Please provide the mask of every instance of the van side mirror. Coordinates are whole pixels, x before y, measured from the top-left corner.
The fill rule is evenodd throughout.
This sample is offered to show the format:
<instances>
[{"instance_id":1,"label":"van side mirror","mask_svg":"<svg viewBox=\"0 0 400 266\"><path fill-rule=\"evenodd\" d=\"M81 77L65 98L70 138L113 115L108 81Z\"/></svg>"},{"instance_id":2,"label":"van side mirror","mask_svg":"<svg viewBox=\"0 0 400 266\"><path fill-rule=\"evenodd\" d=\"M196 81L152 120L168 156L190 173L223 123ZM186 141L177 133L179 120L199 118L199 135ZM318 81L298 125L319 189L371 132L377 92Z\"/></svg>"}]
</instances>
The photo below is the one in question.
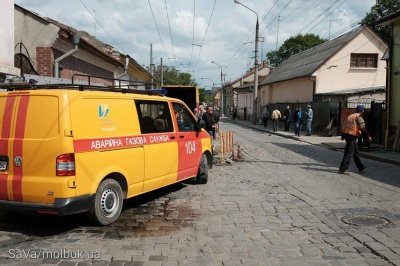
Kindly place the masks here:
<instances>
[{"instance_id":1,"label":"van side mirror","mask_svg":"<svg viewBox=\"0 0 400 266\"><path fill-rule=\"evenodd\" d=\"M201 132L201 129L204 128L205 128L206 124L204 120L200 118L199 118L196 123L196 128L194 129L198 132Z\"/></svg>"}]
</instances>

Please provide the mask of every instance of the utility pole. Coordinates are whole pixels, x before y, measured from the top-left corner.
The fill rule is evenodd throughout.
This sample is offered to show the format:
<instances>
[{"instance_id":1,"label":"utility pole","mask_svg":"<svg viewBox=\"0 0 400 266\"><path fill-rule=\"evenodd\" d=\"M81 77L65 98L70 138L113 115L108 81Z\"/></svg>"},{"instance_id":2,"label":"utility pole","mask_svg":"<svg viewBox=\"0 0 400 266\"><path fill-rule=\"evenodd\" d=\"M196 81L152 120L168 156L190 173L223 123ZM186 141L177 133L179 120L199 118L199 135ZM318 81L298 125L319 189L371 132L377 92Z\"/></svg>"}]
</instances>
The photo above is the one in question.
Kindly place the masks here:
<instances>
[{"instance_id":1,"label":"utility pole","mask_svg":"<svg viewBox=\"0 0 400 266\"><path fill-rule=\"evenodd\" d=\"M223 77L222 66L217 63L213 61L211 62L219 66L221 70L221 89L220 93L221 103L221 113L220 111L221 117L224 117L224 101L223 84Z\"/></svg>"},{"instance_id":2,"label":"utility pole","mask_svg":"<svg viewBox=\"0 0 400 266\"><path fill-rule=\"evenodd\" d=\"M256 14L257 18L256 25L255 48L255 52L254 73L253 98L252 117L252 124L256 124L257 123L258 99L258 63L259 43L259 25L258 14L253 10L236 0L234 0L234 3L239 4Z\"/></svg>"},{"instance_id":3,"label":"utility pole","mask_svg":"<svg viewBox=\"0 0 400 266\"><path fill-rule=\"evenodd\" d=\"M160 63L161 71L160 69L161 75L161 86L160 87L162 88L164 84L163 77L163 58L160 59Z\"/></svg>"},{"instance_id":4,"label":"utility pole","mask_svg":"<svg viewBox=\"0 0 400 266\"><path fill-rule=\"evenodd\" d=\"M150 65L151 81L151 89L155 88L154 87L154 70L153 57L153 53L152 42L150 45Z\"/></svg>"},{"instance_id":5,"label":"utility pole","mask_svg":"<svg viewBox=\"0 0 400 266\"><path fill-rule=\"evenodd\" d=\"M276 52L278 49L278 41L279 29L279 25L280 17L282 16L278 16L278 20L277 31L276 46Z\"/></svg>"}]
</instances>

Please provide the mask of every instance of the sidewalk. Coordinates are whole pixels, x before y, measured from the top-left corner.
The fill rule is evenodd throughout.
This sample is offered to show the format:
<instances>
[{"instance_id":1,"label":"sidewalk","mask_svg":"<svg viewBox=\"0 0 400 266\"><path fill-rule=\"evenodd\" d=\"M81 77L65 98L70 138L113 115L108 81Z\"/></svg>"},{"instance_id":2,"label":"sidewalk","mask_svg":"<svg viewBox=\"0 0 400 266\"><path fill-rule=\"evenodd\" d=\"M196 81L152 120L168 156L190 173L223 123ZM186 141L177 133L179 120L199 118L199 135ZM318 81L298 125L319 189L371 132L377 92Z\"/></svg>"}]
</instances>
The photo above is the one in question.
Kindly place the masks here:
<instances>
[{"instance_id":1,"label":"sidewalk","mask_svg":"<svg viewBox=\"0 0 400 266\"><path fill-rule=\"evenodd\" d=\"M331 149L338 150L343 150L345 146L345 142L341 140L340 136L327 137L315 135L310 136L306 136L305 127L303 127L300 137L295 136L292 128L288 132L283 130L283 122L280 122L280 128L275 133L272 128L272 121L269 121L266 130L262 124L254 124L250 121L235 119L237 120L233 120L228 118L222 118L220 122L234 123L249 127L258 130L283 137L305 142L310 144L317 145L321 145ZM387 151L379 148L375 148L368 151L360 151L360 156L366 158L374 160L392 164L400 166L400 153L395 152L391 151Z\"/></svg>"}]
</instances>

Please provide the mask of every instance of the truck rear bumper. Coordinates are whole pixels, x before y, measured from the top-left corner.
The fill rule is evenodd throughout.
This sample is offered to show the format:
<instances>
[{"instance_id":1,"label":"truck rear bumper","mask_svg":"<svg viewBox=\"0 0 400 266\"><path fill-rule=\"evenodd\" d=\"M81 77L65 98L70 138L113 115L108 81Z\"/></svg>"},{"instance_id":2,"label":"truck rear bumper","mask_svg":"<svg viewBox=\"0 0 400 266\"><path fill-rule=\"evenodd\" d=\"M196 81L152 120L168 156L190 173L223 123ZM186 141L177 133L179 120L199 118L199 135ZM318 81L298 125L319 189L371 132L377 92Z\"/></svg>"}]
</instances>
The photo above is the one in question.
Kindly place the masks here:
<instances>
[{"instance_id":1,"label":"truck rear bumper","mask_svg":"<svg viewBox=\"0 0 400 266\"><path fill-rule=\"evenodd\" d=\"M56 199L54 204L47 204L33 203L13 201L0 200L0 212L30 213L42 214L55 215L61 216L79 213L88 211L91 207L94 194L90 194L77 197L71 198Z\"/></svg>"}]
</instances>

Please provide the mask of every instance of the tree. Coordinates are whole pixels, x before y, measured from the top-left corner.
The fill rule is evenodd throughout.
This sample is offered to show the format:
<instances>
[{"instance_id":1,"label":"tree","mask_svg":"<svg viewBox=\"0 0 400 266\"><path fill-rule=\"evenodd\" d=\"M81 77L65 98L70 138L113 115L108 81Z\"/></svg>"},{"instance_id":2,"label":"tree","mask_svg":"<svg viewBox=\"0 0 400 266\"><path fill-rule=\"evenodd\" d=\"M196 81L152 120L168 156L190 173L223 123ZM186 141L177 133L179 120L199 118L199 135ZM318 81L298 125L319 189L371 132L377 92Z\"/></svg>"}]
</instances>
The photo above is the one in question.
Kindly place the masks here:
<instances>
[{"instance_id":1,"label":"tree","mask_svg":"<svg viewBox=\"0 0 400 266\"><path fill-rule=\"evenodd\" d=\"M197 85L197 84L190 73L181 72L174 67L168 66L163 66L163 81L164 85ZM157 66L156 66L154 71L155 83L156 83L155 87L161 87L161 65ZM150 72L150 67L146 67L148 72Z\"/></svg>"},{"instance_id":2,"label":"tree","mask_svg":"<svg viewBox=\"0 0 400 266\"><path fill-rule=\"evenodd\" d=\"M214 105L214 100L212 90L207 90L204 88L199 88L199 99L200 103L203 102L207 103L207 105L209 104Z\"/></svg>"},{"instance_id":3,"label":"tree","mask_svg":"<svg viewBox=\"0 0 400 266\"><path fill-rule=\"evenodd\" d=\"M301 34L297 34L299 35L293 36L288 39L280 46L278 50L271 51L267 53L267 58L269 61L271 66L275 67L282 63L285 60L291 56L298 53L309 49L313 47L322 44L327 40L321 38L317 35L313 34L307 34L303 35Z\"/></svg>"},{"instance_id":4,"label":"tree","mask_svg":"<svg viewBox=\"0 0 400 266\"><path fill-rule=\"evenodd\" d=\"M375 26L374 23L377 19L398 11L400 8L400 0L377 0L375 5L371 7L371 11L367 13L363 20L361 21L361 25L368 26L373 30L389 45L391 37L390 30L390 26Z\"/></svg>"}]
</instances>

